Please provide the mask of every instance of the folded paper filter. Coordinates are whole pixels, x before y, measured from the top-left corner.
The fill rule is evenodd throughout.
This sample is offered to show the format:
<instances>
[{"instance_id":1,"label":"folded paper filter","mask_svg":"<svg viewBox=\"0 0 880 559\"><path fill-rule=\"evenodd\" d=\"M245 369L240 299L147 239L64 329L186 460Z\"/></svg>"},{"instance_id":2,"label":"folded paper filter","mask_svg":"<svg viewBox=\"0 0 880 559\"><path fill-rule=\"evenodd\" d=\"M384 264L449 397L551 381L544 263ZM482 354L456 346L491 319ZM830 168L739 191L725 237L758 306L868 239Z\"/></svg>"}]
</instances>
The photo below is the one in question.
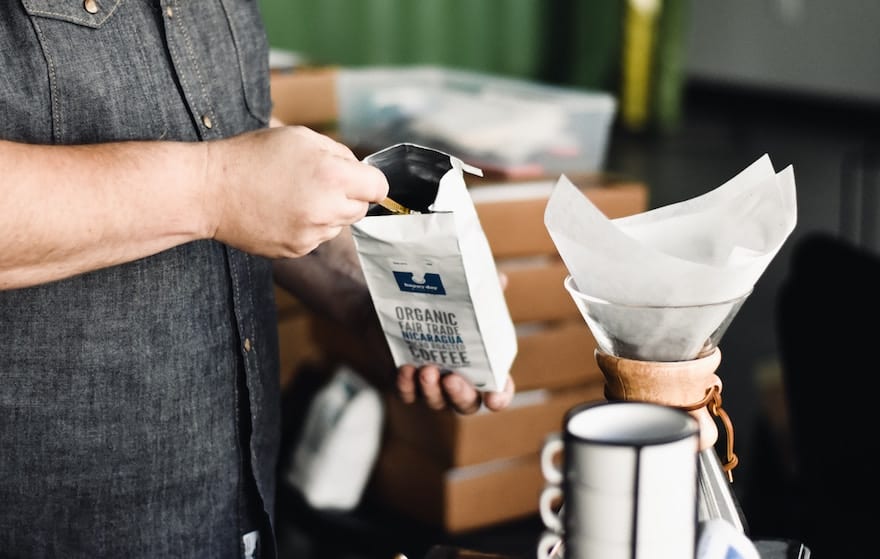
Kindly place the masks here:
<instances>
[{"instance_id":1,"label":"folded paper filter","mask_svg":"<svg viewBox=\"0 0 880 559\"><path fill-rule=\"evenodd\" d=\"M605 378L605 394L607 399L652 401L688 410L700 424L700 450L712 450L718 437L717 418L725 425L727 456L722 466L729 479L738 461L733 448L733 425L721 406L722 381L715 372L720 363L719 341L762 274L795 227L797 214L794 174L791 165L777 174L766 154L724 184L698 197L627 217L609 219L563 175L556 184L545 209L545 225L570 275L564 283L597 342L596 358Z\"/></svg>"},{"instance_id":2,"label":"folded paper filter","mask_svg":"<svg viewBox=\"0 0 880 559\"><path fill-rule=\"evenodd\" d=\"M695 198L627 217L610 220L563 175L556 184L545 209L545 225L571 276L566 285L580 308L601 349L620 357L651 361L682 361L697 358L712 350L718 339L797 223L794 173L791 165L777 174L766 154L721 186Z\"/></svg>"}]
</instances>

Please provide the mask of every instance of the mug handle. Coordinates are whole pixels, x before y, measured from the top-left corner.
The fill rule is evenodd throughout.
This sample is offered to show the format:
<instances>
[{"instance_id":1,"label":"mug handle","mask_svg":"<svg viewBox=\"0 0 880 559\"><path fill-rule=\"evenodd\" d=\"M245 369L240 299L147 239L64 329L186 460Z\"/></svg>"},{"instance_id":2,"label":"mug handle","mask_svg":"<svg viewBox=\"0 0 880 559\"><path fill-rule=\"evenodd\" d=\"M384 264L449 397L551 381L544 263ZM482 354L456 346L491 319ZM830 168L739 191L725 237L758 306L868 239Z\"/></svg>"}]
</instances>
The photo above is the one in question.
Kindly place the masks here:
<instances>
[{"instance_id":1,"label":"mug handle","mask_svg":"<svg viewBox=\"0 0 880 559\"><path fill-rule=\"evenodd\" d=\"M562 451L564 443L561 434L557 432L547 436L541 450L540 463L543 476L550 484L561 484L563 479L563 472L554 459L556 455Z\"/></svg>"},{"instance_id":2,"label":"mug handle","mask_svg":"<svg viewBox=\"0 0 880 559\"><path fill-rule=\"evenodd\" d=\"M547 485L541 492L539 500L539 509L542 520L545 526L552 531L561 534L563 531L563 523L561 517L561 510L553 506L560 501L563 495L561 487L557 485Z\"/></svg>"},{"instance_id":3,"label":"mug handle","mask_svg":"<svg viewBox=\"0 0 880 559\"><path fill-rule=\"evenodd\" d=\"M562 552L563 542L561 534L547 530L543 532L537 546L536 555L538 559L562 559Z\"/></svg>"}]
</instances>

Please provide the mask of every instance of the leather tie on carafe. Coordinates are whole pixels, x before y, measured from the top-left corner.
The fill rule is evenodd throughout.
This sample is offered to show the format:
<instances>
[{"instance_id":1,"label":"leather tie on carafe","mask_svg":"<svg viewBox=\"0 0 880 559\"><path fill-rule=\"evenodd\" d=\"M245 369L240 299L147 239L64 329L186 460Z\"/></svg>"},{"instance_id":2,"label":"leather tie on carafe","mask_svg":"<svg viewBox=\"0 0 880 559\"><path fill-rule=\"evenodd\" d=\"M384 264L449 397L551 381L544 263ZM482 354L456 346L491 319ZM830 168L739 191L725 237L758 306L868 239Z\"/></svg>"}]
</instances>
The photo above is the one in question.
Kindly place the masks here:
<instances>
[{"instance_id":1,"label":"leather tie on carafe","mask_svg":"<svg viewBox=\"0 0 880 559\"><path fill-rule=\"evenodd\" d=\"M727 457L722 467L732 482L732 471L739 462L733 449L734 435L732 423L722 405L721 393L722 385L721 379L715 374L721 359L720 349L716 347L709 355L693 360L673 362L640 361L613 356L597 349L594 354L605 379L605 397L609 400L625 400L654 402L682 409L690 413L698 422L700 430L700 450L712 448L718 439L718 429L714 418L720 419L725 428Z\"/></svg>"}]
</instances>

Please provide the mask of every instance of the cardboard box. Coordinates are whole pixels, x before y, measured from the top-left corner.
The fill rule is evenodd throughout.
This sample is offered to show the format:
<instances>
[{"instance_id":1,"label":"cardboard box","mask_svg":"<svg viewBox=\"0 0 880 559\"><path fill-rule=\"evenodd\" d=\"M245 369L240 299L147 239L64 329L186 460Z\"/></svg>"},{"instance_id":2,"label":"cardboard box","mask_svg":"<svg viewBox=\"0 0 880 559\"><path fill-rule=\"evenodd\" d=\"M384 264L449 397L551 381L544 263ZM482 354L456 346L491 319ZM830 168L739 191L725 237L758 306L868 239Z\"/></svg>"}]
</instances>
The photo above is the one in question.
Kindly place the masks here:
<instances>
[{"instance_id":1,"label":"cardboard box","mask_svg":"<svg viewBox=\"0 0 880 559\"><path fill-rule=\"evenodd\" d=\"M474 180L469 177L470 191L483 228L496 259L501 259L540 255L558 255L544 224L544 211L556 179L528 182L499 183ZM648 202L648 193L645 185L635 182L606 179L601 175L570 178L606 216L612 219L646 211Z\"/></svg>"},{"instance_id":2,"label":"cardboard box","mask_svg":"<svg viewBox=\"0 0 880 559\"><path fill-rule=\"evenodd\" d=\"M404 405L394 394L386 396L386 428L390 437L405 442L429 456L442 468L467 466L500 459L528 455L539 451L547 435L560 430L564 413L578 402L604 400L604 380L598 379L591 383L554 391L538 390L518 393L509 408L496 412L482 411L469 415L462 415L450 410L440 411L432 410L421 404Z\"/></svg>"},{"instance_id":3,"label":"cardboard box","mask_svg":"<svg viewBox=\"0 0 880 559\"><path fill-rule=\"evenodd\" d=\"M286 124L298 124L320 128L334 123L338 117L336 76L337 72L335 68L328 67L324 68L297 68L292 70L274 71L270 74L270 89L273 106L272 114Z\"/></svg>"},{"instance_id":4,"label":"cardboard box","mask_svg":"<svg viewBox=\"0 0 880 559\"><path fill-rule=\"evenodd\" d=\"M541 388L555 389L599 382L605 380L594 357L595 340L582 318L578 316L569 320L533 325L519 329L518 337L519 352L511 370L511 376L514 380L518 391L522 392Z\"/></svg>"},{"instance_id":5,"label":"cardboard box","mask_svg":"<svg viewBox=\"0 0 880 559\"><path fill-rule=\"evenodd\" d=\"M499 523L527 517L538 513L539 496L544 484L538 453L507 459L496 460L462 468L443 468L427 454L399 439L389 438L384 442L367 490L371 497L384 505L419 521L439 528L450 534L462 533Z\"/></svg>"},{"instance_id":6,"label":"cardboard box","mask_svg":"<svg viewBox=\"0 0 880 559\"><path fill-rule=\"evenodd\" d=\"M515 324L575 318L582 318L573 300L563 286L563 282L568 272L562 260L553 258L528 262L504 260L496 260L498 271L507 275L508 281L504 294L511 317Z\"/></svg>"}]
</instances>

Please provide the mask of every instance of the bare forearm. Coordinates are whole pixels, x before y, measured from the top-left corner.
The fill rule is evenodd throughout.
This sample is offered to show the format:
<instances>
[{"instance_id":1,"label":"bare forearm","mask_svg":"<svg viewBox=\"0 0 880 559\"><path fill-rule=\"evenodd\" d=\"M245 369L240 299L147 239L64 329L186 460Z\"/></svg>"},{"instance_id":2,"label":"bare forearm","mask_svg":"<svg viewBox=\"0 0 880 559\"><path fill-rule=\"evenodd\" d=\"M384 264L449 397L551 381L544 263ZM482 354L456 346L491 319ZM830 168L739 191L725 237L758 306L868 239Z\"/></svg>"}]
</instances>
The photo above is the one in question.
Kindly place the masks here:
<instances>
[{"instance_id":1,"label":"bare forearm","mask_svg":"<svg viewBox=\"0 0 880 559\"><path fill-rule=\"evenodd\" d=\"M379 169L358 161L346 146L304 127L280 126L208 142L138 142L77 146L37 146L0 141L0 289L27 286L141 258L194 239L211 238L242 250L271 258L301 257L335 236L346 226L363 217L370 203L383 199L388 191L387 181Z\"/></svg>"},{"instance_id":2,"label":"bare forearm","mask_svg":"<svg viewBox=\"0 0 880 559\"><path fill-rule=\"evenodd\" d=\"M112 143L84 146L37 146L0 141L0 223L0 289L16 288L50 281L148 256L184 242L211 236L211 220L205 182L205 148L199 143L149 142Z\"/></svg>"}]
</instances>

